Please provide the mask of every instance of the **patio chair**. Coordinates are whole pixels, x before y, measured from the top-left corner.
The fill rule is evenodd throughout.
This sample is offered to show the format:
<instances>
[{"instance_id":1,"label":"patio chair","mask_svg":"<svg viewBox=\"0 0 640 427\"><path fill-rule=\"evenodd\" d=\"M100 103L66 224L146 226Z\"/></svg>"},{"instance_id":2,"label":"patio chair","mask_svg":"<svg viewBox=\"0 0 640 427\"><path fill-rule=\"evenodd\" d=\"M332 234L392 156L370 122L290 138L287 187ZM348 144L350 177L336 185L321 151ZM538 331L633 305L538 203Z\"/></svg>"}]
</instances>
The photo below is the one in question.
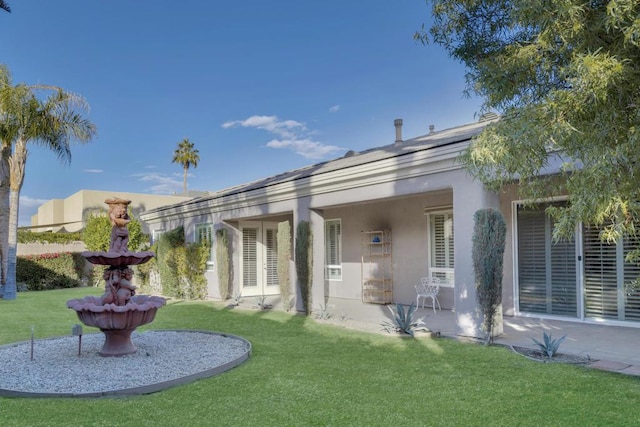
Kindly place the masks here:
<instances>
[{"instance_id":1,"label":"patio chair","mask_svg":"<svg viewBox=\"0 0 640 427\"><path fill-rule=\"evenodd\" d=\"M415 285L417 295L416 302L416 307L418 307L420 303L420 299L422 298L422 308L424 308L424 300L427 298L431 298L434 312L436 312L436 302L441 311L441 307L437 296L439 292L440 282L439 278L431 277L422 277L419 285Z\"/></svg>"}]
</instances>

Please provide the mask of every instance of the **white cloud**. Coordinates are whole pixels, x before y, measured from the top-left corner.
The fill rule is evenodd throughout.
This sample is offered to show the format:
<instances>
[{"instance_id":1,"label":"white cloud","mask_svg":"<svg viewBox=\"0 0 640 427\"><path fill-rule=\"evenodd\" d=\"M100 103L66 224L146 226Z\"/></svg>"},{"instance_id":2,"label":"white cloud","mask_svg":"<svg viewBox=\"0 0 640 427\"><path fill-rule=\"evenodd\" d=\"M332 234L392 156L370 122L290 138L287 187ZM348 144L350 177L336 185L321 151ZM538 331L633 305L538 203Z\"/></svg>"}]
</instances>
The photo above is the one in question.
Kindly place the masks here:
<instances>
[{"instance_id":1,"label":"white cloud","mask_svg":"<svg viewBox=\"0 0 640 427\"><path fill-rule=\"evenodd\" d=\"M265 146L276 149L289 149L302 156L309 159L322 159L335 152L343 150L342 148L330 145L326 145L320 142L313 140L309 137L319 132L307 128L305 124L294 120L281 120L276 116L261 116L255 115L243 120L229 121L222 124L222 127L226 129L237 127L256 128L266 131L279 137L270 141ZM339 108L338 105L332 108Z\"/></svg>"},{"instance_id":2,"label":"white cloud","mask_svg":"<svg viewBox=\"0 0 640 427\"><path fill-rule=\"evenodd\" d=\"M20 208L27 207L38 207L48 201L48 199L38 199L23 195L21 195L19 201L20 204Z\"/></svg>"},{"instance_id":3,"label":"white cloud","mask_svg":"<svg viewBox=\"0 0 640 427\"><path fill-rule=\"evenodd\" d=\"M157 173L145 173L143 174L135 174L134 177L137 177L138 181L144 182L149 184L150 186L145 189L153 194L168 194L181 193L183 189L183 181L180 174L175 174L170 176Z\"/></svg>"},{"instance_id":4,"label":"white cloud","mask_svg":"<svg viewBox=\"0 0 640 427\"><path fill-rule=\"evenodd\" d=\"M36 199L25 195L21 195L19 201L19 217L18 222L19 226L27 226L31 225L31 216L37 214L38 207L48 201L47 199Z\"/></svg>"},{"instance_id":5,"label":"white cloud","mask_svg":"<svg viewBox=\"0 0 640 427\"><path fill-rule=\"evenodd\" d=\"M239 126L241 127L261 129L284 138L291 138L297 133L306 131L305 124L294 120L279 120L277 116L261 116L255 115L243 120L229 121L222 124L222 127L226 129Z\"/></svg>"},{"instance_id":6,"label":"white cloud","mask_svg":"<svg viewBox=\"0 0 640 427\"><path fill-rule=\"evenodd\" d=\"M84 169L83 172L90 173L102 173L105 172L101 169Z\"/></svg>"},{"instance_id":7,"label":"white cloud","mask_svg":"<svg viewBox=\"0 0 640 427\"><path fill-rule=\"evenodd\" d=\"M334 112L338 112L340 109L340 105L335 105L329 108L329 112L334 113Z\"/></svg>"},{"instance_id":8,"label":"white cloud","mask_svg":"<svg viewBox=\"0 0 640 427\"><path fill-rule=\"evenodd\" d=\"M308 139L296 139L292 140L273 140L268 142L266 146L270 148L281 149L290 149L308 159L321 159L326 157L335 152L342 151L343 149L337 146L327 145Z\"/></svg>"}]
</instances>

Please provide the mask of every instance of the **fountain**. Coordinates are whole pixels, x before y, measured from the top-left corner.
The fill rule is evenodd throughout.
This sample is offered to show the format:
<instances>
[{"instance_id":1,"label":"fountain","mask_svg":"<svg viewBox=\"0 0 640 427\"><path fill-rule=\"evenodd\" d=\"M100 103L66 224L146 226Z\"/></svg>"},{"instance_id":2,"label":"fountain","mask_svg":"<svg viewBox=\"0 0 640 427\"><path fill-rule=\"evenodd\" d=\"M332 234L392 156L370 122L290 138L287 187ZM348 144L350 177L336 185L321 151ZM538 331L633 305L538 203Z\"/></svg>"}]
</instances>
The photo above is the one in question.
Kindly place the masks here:
<instances>
[{"instance_id":1,"label":"fountain","mask_svg":"<svg viewBox=\"0 0 640 427\"><path fill-rule=\"evenodd\" d=\"M99 328L105 336L105 342L100 352L100 356L119 356L135 353L137 349L131 340L131 335L138 326L150 323L154 320L157 310L167 302L161 297L135 294L136 287L130 282L134 272L129 266L147 263L155 255L152 251L138 252L128 252L129 233L127 226L130 221L127 211L130 200L115 198L104 200L109 207L109 216L112 226L109 252L83 252L82 256L95 265L110 266L104 271L105 293L101 296L88 296L67 301L67 307L75 310L80 321L88 326Z\"/></svg>"}]
</instances>

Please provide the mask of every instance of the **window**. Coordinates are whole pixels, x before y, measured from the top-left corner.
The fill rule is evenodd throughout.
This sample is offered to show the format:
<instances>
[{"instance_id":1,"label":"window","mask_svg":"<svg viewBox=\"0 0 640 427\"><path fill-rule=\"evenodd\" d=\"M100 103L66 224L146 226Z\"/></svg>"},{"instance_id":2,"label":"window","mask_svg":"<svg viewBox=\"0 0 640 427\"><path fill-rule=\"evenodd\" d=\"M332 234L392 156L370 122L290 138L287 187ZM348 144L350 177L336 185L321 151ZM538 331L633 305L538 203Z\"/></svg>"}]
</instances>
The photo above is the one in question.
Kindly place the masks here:
<instances>
[{"instance_id":1,"label":"window","mask_svg":"<svg viewBox=\"0 0 640 427\"><path fill-rule=\"evenodd\" d=\"M158 242L160 238L165 232L165 230L163 229L156 229L158 230L153 230L152 239L152 244Z\"/></svg>"},{"instance_id":2,"label":"window","mask_svg":"<svg viewBox=\"0 0 640 427\"><path fill-rule=\"evenodd\" d=\"M450 211L429 213L428 219L429 227L429 276L440 278L441 284L446 285L453 286L454 282L454 242L453 213Z\"/></svg>"},{"instance_id":3,"label":"window","mask_svg":"<svg viewBox=\"0 0 640 427\"><path fill-rule=\"evenodd\" d=\"M589 318L621 320L626 321L640 321L640 295L637 288L631 286L640 275L640 268L637 263L626 261L630 252L640 249L640 241L632 236L625 235L618 241L614 243L601 242L600 237L601 227L583 227L584 265L584 315Z\"/></svg>"},{"instance_id":4,"label":"window","mask_svg":"<svg viewBox=\"0 0 640 427\"><path fill-rule=\"evenodd\" d=\"M207 242L210 248L209 256L207 262L207 269L213 269L213 225L210 223L202 223L200 224L196 224L195 229L195 242L200 243Z\"/></svg>"},{"instance_id":5,"label":"window","mask_svg":"<svg viewBox=\"0 0 640 427\"><path fill-rule=\"evenodd\" d=\"M325 221L325 277L329 280L342 280L342 264L341 219L329 220Z\"/></svg>"},{"instance_id":6,"label":"window","mask_svg":"<svg viewBox=\"0 0 640 427\"><path fill-rule=\"evenodd\" d=\"M547 203L533 208L517 207L517 230L518 246L517 250L518 268L518 286L519 308L520 312L536 313L574 317L578 316L578 301L576 283L577 279L576 260L576 245L574 239L555 241L552 237L555 222L545 211Z\"/></svg>"},{"instance_id":7,"label":"window","mask_svg":"<svg viewBox=\"0 0 640 427\"><path fill-rule=\"evenodd\" d=\"M517 269L519 312L554 315L576 318L607 319L625 321L640 321L640 293L630 286L640 274L640 267L635 263L626 261L630 252L640 249L640 240L631 236L623 236L618 242L604 242L600 240L601 227L579 224L573 238L558 240L551 238L556 221L545 212L549 205L564 206L564 202L550 202L531 207L517 206Z\"/></svg>"}]
</instances>

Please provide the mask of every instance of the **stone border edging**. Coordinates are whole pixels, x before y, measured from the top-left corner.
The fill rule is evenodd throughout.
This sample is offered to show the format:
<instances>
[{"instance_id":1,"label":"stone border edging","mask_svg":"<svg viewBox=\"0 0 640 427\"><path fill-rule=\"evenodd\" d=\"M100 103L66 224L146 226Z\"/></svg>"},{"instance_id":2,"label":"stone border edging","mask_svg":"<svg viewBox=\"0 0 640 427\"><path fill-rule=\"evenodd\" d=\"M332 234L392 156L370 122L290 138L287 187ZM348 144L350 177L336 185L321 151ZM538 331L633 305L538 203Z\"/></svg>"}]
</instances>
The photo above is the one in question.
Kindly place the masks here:
<instances>
[{"instance_id":1,"label":"stone border edging","mask_svg":"<svg viewBox=\"0 0 640 427\"><path fill-rule=\"evenodd\" d=\"M143 333L164 332L174 332L199 333L223 336L221 337L236 339L245 343L247 347L246 351L236 359L209 369L175 379L148 385L117 390L112 390L100 392L80 393L49 393L27 392L5 389L0 388L0 397L46 398L88 398L150 394L180 385L188 384L197 380L211 377L225 372L239 365L248 360L251 354L252 347L250 342L244 338L236 335L213 331L201 330L186 330L164 329L162 330L147 330ZM30 341L6 344L0 347L11 346L24 343L29 343ZM52 337L44 338L44 340L64 338L67 336L61 337Z\"/></svg>"}]
</instances>

